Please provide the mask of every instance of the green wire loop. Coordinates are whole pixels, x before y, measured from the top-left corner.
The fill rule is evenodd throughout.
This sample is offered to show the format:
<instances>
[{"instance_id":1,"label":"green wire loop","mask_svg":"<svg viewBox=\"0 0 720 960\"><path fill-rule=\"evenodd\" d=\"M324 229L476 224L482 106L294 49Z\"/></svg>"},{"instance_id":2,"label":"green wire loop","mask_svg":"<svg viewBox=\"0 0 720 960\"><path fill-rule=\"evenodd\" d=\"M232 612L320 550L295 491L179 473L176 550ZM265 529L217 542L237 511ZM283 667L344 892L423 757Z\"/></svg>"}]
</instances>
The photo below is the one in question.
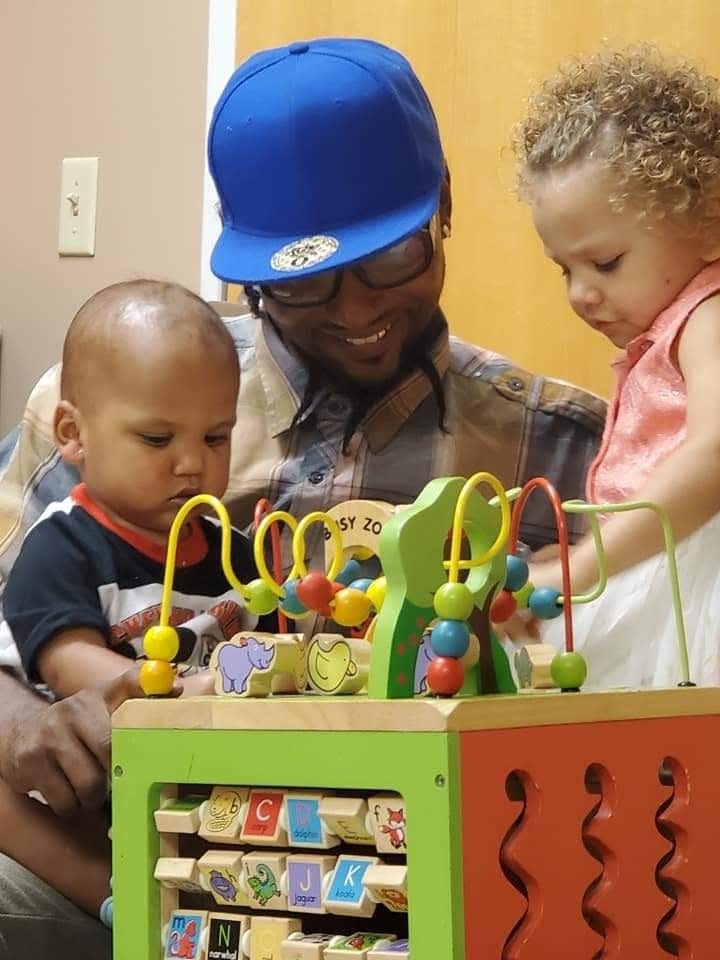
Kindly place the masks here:
<instances>
[{"instance_id":1,"label":"green wire loop","mask_svg":"<svg viewBox=\"0 0 720 960\"><path fill-rule=\"evenodd\" d=\"M631 501L618 504L588 504L580 500L571 500L563 503L563 510L568 513L589 515L591 526L597 553L599 576L598 582L592 592L572 598L572 603L587 603L597 598L605 589L607 582L607 561L596 515L603 514L620 513L640 509L651 509L658 518L662 527L666 554L680 658L680 665L683 683L690 683L689 659L687 647L687 639L681 599L677 564L675 539L670 521L665 509L650 501Z\"/></svg>"}]
</instances>

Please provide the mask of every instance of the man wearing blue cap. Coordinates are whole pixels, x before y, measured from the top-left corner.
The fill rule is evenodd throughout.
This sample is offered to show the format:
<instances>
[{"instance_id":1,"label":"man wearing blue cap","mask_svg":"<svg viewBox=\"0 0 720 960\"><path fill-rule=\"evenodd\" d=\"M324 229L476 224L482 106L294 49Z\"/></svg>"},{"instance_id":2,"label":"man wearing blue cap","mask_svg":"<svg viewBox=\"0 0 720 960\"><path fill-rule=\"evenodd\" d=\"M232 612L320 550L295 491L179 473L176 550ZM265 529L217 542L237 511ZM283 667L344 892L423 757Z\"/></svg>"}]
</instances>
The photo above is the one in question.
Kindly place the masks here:
<instances>
[{"instance_id":1,"label":"man wearing blue cap","mask_svg":"<svg viewBox=\"0 0 720 960\"><path fill-rule=\"evenodd\" d=\"M438 305L446 269L443 248L451 227L450 185L435 117L426 95L407 61L393 50L366 40L326 39L258 53L235 71L217 105L209 133L209 161L221 201L223 230L212 257L213 271L224 280L244 283L252 315L229 320L243 368L227 500L236 523L249 524L255 500L263 496L297 516L354 497L410 502L432 477L490 470L509 487L540 473L551 478L564 498L582 495L585 470L595 452L605 414L602 402L580 390L517 370L500 356L451 338ZM81 806L104 781L108 719L106 701L94 700L43 707L19 682L0 670L0 724L12 711L26 750L0 732L0 771L18 790L47 785L59 769L70 796ZM75 480L47 441L59 380L57 372L45 376L33 393L20 433L5 445L5 469L0 485L0 551L5 571L17 551L21 533L49 501L67 492ZM109 947L98 925L9 861L0 859L0 960L26 953L37 960L107 956ZM546 506L532 502L522 531L533 548L555 539L554 525ZM37 766L39 750L27 750L28 738L37 745L52 709L54 738ZM64 732L69 743L85 745L82 761L60 755ZM53 920L44 926L27 919L41 912ZM310 547L320 558L320 540ZM92 714L92 725L77 721Z\"/></svg>"}]
</instances>

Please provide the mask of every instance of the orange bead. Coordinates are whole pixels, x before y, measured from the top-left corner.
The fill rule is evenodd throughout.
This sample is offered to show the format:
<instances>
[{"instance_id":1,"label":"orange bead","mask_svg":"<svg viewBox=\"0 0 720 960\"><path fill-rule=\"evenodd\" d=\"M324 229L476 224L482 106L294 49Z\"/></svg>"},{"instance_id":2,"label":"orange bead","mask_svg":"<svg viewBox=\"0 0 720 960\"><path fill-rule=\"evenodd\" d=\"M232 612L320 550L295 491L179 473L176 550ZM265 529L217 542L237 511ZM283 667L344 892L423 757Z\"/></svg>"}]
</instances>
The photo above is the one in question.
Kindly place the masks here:
<instances>
[{"instance_id":1,"label":"orange bead","mask_svg":"<svg viewBox=\"0 0 720 960\"><path fill-rule=\"evenodd\" d=\"M501 590L491 605L489 613L489 618L492 623L502 623L507 621L513 616L517 609L518 604L516 599L513 594L506 590Z\"/></svg>"},{"instance_id":2,"label":"orange bead","mask_svg":"<svg viewBox=\"0 0 720 960\"><path fill-rule=\"evenodd\" d=\"M464 681L464 666L461 660L441 656L433 659L429 664L427 670L427 683L432 693L436 695L447 696L453 696L460 690Z\"/></svg>"}]
</instances>

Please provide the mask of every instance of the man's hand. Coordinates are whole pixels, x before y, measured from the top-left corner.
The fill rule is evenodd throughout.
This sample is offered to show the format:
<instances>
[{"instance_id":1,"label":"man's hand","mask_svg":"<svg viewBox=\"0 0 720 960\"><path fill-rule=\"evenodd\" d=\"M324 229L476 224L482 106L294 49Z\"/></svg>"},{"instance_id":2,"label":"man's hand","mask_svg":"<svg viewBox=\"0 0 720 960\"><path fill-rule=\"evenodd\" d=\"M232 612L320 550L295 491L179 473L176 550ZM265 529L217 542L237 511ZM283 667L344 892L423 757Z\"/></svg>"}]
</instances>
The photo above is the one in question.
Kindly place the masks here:
<instances>
[{"instance_id":1,"label":"man's hand","mask_svg":"<svg viewBox=\"0 0 720 960\"><path fill-rule=\"evenodd\" d=\"M19 794L38 790L57 814L64 815L83 809L94 809L100 806L107 796L107 783L110 761L111 713L126 699L144 696L138 682L139 670L137 666L102 686L87 688L70 697L50 705L26 691L9 721L0 728L0 777ZM181 692L179 686L173 694Z\"/></svg>"}]
</instances>

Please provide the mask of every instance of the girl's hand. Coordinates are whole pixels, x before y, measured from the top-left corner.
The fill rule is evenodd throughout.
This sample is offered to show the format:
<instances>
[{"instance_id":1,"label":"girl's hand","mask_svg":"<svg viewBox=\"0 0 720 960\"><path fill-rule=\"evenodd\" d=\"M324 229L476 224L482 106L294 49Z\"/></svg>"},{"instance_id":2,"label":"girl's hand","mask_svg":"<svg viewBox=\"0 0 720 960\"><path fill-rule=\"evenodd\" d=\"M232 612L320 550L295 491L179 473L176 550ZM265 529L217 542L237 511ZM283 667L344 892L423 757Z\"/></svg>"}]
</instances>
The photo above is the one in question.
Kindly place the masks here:
<instances>
[{"instance_id":1,"label":"girl's hand","mask_svg":"<svg viewBox=\"0 0 720 960\"><path fill-rule=\"evenodd\" d=\"M509 620L492 625L493 630L500 639L508 639L518 646L540 642L539 621L527 610L518 610Z\"/></svg>"},{"instance_id":2,"label":"girl's hand","mask_svg":"<svg viewBox=\"0 0 720 960\"><path fill-rule=\"evenodd\" d=\"M536 561L537 554L535 555L529 566L529 579L535 588L546 587L551 587L556 589L562 591L562 569L559 560L540 562Z\"/></svg>"}]
</instances>

